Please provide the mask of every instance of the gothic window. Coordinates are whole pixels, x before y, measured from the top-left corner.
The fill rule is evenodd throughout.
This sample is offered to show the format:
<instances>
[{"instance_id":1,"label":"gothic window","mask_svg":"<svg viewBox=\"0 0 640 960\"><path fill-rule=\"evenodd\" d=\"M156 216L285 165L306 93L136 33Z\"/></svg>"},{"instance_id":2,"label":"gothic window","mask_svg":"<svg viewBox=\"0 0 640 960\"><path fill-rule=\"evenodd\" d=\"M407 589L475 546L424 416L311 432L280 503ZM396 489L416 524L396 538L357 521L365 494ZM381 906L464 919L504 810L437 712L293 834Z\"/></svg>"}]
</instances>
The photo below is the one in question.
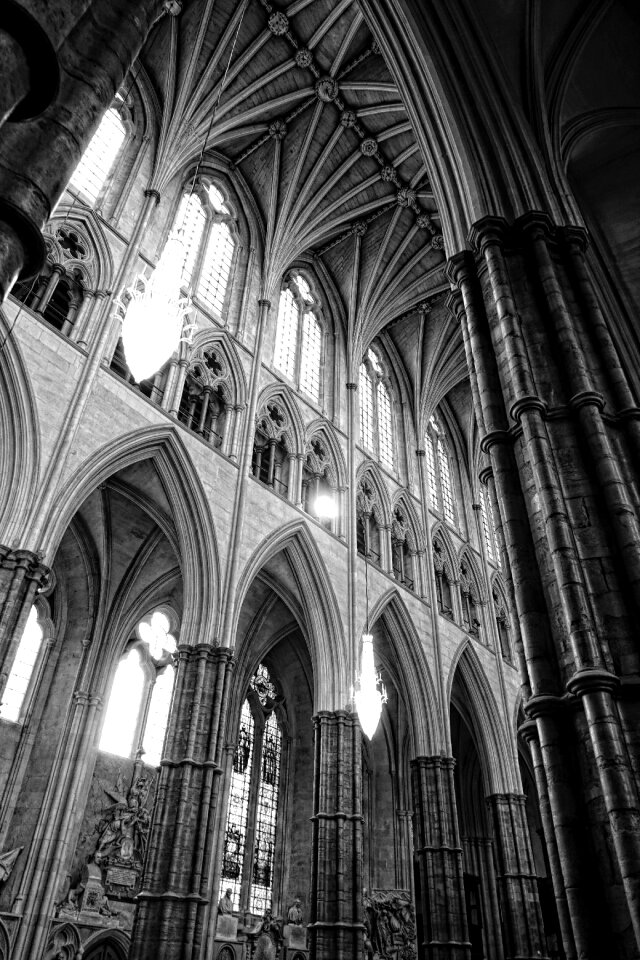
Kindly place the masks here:
<instances>
[{"instance_id":1,"label":"gothic window","mask_svg":"<svg viewBox=\"0 0 640 960\"><path fill-rule=\"evenodd\" d=\"M323 329L319 317L320 307L306 279L301 274L294 274L289 278L281 291L279 305L274 358L274 366L318 404L321 400L321 370L323 355Z\"/></svg>"},{"instance_id":2,"label":"gothic window","mask_svg":"<svg viewBox=\"0 0 640 960\"><path fill-rule=\"evenodd\" d=\"M214 184L203 180L189 193L185 193L180 201L173 229L181 231L184 247L184 258L182 264L182 278L184 286L190 288L196 301L219 317L222 313L226 300L236 246L235 236L236 222L231 210L221 190Z\"/></svg>"},{"instance_id":3,"label":"gothic window","mask_svg":"<svg viewBox=\"0 0 640 960\"><path fill-rule=\"evenodd\" d=\"M325 442L321 436L316 436L307 444L306 457L303 465L302 480L302 502L304 510L312 516L317 516L316 505L319 497L329 497L337 505L337 494L330 457ZM319 521L328 529L332 529L332 519L327 517Z\"/></svg>"},{"instance_id":4,"label":"gothic window","mask_svg":"<svg viewBox=\"0 0 640 960\"><path fill-rule=\"evenodd\" d=\"M446 552L443 544L440 539L436 537L433 542L433 554L434 568L436 583L436 593L439 612L448 618L453 620L453 612L452 575L451 568L446 556Z\"/></svg>"},{"instance_id":5,"label":"gothic window","mask_svg":"<svg viewBox=\"0 0 640 960\"><path fill-rule=\"evenodd\" d=\"M172 654L176 651L176 642L170 631L170 620L162 610L156 610L139 622L135 636L130 642L117 667L106 709L105 717L98 749L123 757L136 759L141 756L145 763L155 766L159 764L167 726L175 673Z\"/></svg>"},{"instance_id":6,"label":"gothic window","mask_svg":"<svg viewBox=\"0 0 640 960\"><path fill-rule=\"evenodd\" d=\"M434 510L442 514L451 525L456 526L456 514L449 451L447 442L443 430L435 418L431 416L425 438L427 467L431 504Z\"/></svg>"},{"instance_id":7,"label":"gothic window","mask_svg":"<svg viewBox=\"0 0 640 960\"><path fill-rule=\"evenodd\" d=\"M460 581L463 625L466 631L479 639L481 623L479 618L478 589L470 563L464 557L460 563Z\"/></svg>"},{"instance_id":8,"label":"gothic window","mask_svg":"<svg viewBox=\"0 0 640 960\"><path fill-rule=\"evenodd\" d=\"M512 652L510 635L508 611L506 601L502 592L495 584L492 591L492 596L498 636L500 645L501 655L506 662L512 664Z\"/></svg>"},{"instance_id":9,"label":"gothic window","mask_svg":"<svg viewBox=\"0 0 640 960\"><path fill-rule=\"evenodd\" d=\"M222 378L226 376L227 368L223 357L219 349L212 345L202 350L202 354L193 360L187 374L178 412L178 418L185 426L201 436L216 448L221 447L224 439L230 405L225 395Z\"/></svg>"},{"instance_id":10,"label":"gothic window","mask_svg":"<svg viewBox=\"0 0 640 960\"><path fill-rule=\"evenodd\" d=\"M394 578L412 591L415 586L415 550L410 549L409 540L411 536L407 519L402 509L398 507L394 512L391 531L392 559L392 569Z\"/></svg>"},{"instance_id":11,"label":"gothic window","mask_svg":"<svg viewBox=\"0 0 640 960\"><path fill-rule=\"evenodd\" d=\"M369 482L366 478L360 483L357 498L357 545L358 553L379 566L382 562L382 544L380 527L378 521L379 515L376 496Z\"/></svg>"},{"instance_id":12,"label":"gothic window","mask_svg":"<svg viewBox=\"0 0 640 960\"><path fill-rule=\"evenodd\" d=\"M490 561L500 567L500 557L495 520L491 495L487 487L483 485L481 487L481 500L480 500L482 524L485 541L487 557Z\"/></svg>"},{"instance_id":13,"label":"gothic window","mask_svg":"<svg viewBox=\"0 0 640 960\"><path fill-rule=\"evenodd\" d=\"M288 449L285 437L286 416L277 403L268 403L258 422L254 442L252 465L253 476L261 482L283 496L287 496L289 481L289 465L293 455Z\"/></svg>"},{"instance_id":14,"label":"gothic window","mask_svg":"<svg viewBox=\"0 0 640 960\"><path fill-rule=\"evenodd\" d=\"M248 909L251 913L262 916L271 905L274 878L276 837L278 822L280 783L282 763L282 731L274 708L281 699L266 667L261 663L250 681L250 688L242 708L238 738L233 758L222 868L221 891L231 887L233 901L241 912Z\"/></svg>"},{"instance_id":15,"label":"gothic window","mask_svg":"<svg viewBox=\"0 0 640 960\"><path fill-rule=\"evenodd\" d=\"M390 469L394 467L392 399L387 380L379 358L373 349L369 349L360 367L359 376L360 411L360 422L361 442L363 447L375 455L380 462Z\"/></svg>"},{"instance_id":16,"label":"gothic window","mask_svg":"<svg viewBox=\"0 0 640 960\"><path fill-rule=\"evenodd\" d=\"M70 334L75 319L85 294L84 280L80 270L66 267L62 264L47 261L41 273L35 280L19 281L12 290L12 296L39 314L52 326L66 335Z\"/></svg>"},{"instance_id":17,"label":"gothic window","mask_svg":"<svg viewBox=\"0 0 640 960\"><path fill-rule=\"evenodd\" d=\"M112 106L105 114L73 174L70 181L71 188L75 189L88 204L94 205L107 178L112 169L126 137L126 130L117 108Z\"/></svg>"},{"instance_id":18,"label":"gothic window","mask_svg":"<svg viewBox=\"0 0 640 960\"><path fill-rule=\"evenodd\" d=\"M22 710L34 673L41 648L43 637L43 630L38 621L37 610L35 604L31 609L21 638L19 642L2 697L2 702L0 706L0 718L17 723L20 719Z\"/></svg>"}]
</instances>

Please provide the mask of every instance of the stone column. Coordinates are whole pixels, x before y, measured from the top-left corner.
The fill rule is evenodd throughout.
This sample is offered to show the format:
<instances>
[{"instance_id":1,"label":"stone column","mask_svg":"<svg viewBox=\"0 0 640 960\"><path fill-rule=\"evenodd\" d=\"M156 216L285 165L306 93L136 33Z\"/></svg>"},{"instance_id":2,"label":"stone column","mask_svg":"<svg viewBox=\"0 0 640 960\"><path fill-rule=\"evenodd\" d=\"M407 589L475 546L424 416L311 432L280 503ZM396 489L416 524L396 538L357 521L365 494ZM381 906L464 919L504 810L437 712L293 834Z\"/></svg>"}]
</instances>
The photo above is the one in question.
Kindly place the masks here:
<instances>
[{"instance_id":1,"label":"stone column","mask_svg":"<svg viewBox=\"0 0 640 960\"><path fill-rule=\"evenodd\" d=\"M310 960L355 960L363 954L363 896L362 879L363 857L363 820L361 804L361 732L356 716L345 711L321 711L314 718L315 737L314 750L314 813L313 818L311 915L309 927Z\"/></svg>"},{"instance_id":2,"label":"stone column","mask_svg":"<svg viewBox=\"0 0 640 960\"><path fill-rule=\"evenodd\" d=\"M416 876L416 911L423 925L417 929L422 941L420 947L425 960L469 960L471 946L467 936L466 914L461 846L459 837L453 774L455 763L454 758L437 755L416 757L411 763L412 787L414 811L414 857Z\"/></svg>"},{"instance_id":3,"label":"stone column","mask_svg":"<svg viewBox=\"0 0 640 960\"><path fill-rule=\"evenodd\" d=\"M11 668L12 663L36 594L47 584L50 572L48 567L42 564L38 555L26 550L13 549L0 544L0 702Z\"/></svg>"},{"instance_id":4,"label":"stone column","mask_svg":"<svg viewBox=\"0 0 640 960\"><path fill-rule=\"evenodd\" d=\"M147 960L158 957L168 960L182 960L186 955L196 957L205 938L212 893L209 888L214 848L214 823L216 819L227 703L233 661L230 649L201 644L193 647L179 646L178 668L164 757L161 763L142 887L132 933L131 960Z\"/></svg>"},{"instance_id":5,"label":"stone column","mask_svg":"<svg viewBox=\"0 0 640 960\"><path fill-rule=\"evenodd\" d=\"M16 0L4 0L0 9L0 128L6 120L14 122L26 120L43 112L55 98L59 88L59 68L57 56L51 41L36 19Z\"/></svg>"},{"instance_id":6,"label":"stone column","mask_svg":"<svg viewBox=\"0 0 640 960\"><path fill-rule=\"evenodd\" d=\"M494 860L494 845L492 840L483 836L462 837L465 869L480 879L480 892L483 924L482 931L484 955L492 960L504 960L503 942L500 911L498 900Z\"/></svg>"},{"instance_id":7,"label":"stone column","mask_svg":"<svg viewBox=\"0 0 640 960\"><path fill-rule=\"evenodd\" d=\"M496 868L503 929L504 953L506 960L536 960L547 956L534 867L523 794L492 794L487 799L494 827Z\"/></svg>"},{"instance_id":8,"label":"stone column","mask_svg":"<svg viewBox=\"0 0 640 960\"><path fill-rule=\"evenodd\" d=\"M18 275L29 277L36 273L44 260L44 245L41 230L62 193L86 146L138 53L152 26L163 10L162 0L94 0L64 40L58 51L62 75L60 94L42 116L19 125L5 125L0 143L0 301L5 299Z\"/></svg>"}]
</instances>

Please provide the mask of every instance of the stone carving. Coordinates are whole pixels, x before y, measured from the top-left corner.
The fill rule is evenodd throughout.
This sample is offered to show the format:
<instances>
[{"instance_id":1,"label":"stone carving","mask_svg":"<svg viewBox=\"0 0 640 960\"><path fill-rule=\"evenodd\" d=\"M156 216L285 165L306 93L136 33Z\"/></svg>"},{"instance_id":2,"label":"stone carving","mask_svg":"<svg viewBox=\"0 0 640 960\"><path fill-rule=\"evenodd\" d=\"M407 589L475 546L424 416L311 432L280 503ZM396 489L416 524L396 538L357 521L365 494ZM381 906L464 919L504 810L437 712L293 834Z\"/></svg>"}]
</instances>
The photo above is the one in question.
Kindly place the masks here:
<instances>
[{"instance_id":1,"label":"stone carving","mask_svg":"<svg viewBox=\"0 0 640 960\"><path fill-rule=\"evenodd\" d=\"M337 81L331 77L325 76L317 80L315 86L316 97L323 102L331 102L337 98L339 91L339 86Z\"/></svg>"},{"instance_id":2,"label":"stone carving","mask_svg":"<svg viewBox=\"0 0 640 960\"><path fill-rule=\"evenodd\" d=\"M285 138L287 131L286 123L280 120L276 120L270 124L268 132L270 137L280 141Z\"/></svg>"},{"instance_id":3,"label":"stone carving","mask_svg":"<svg viewBox=\"0 0 640 960\"><path fill-rule=\"evenodd\" d=\"M357 116L353 111L349 110L344 110L340 118L340 123L346 128L351 128L355 126L357 122Z\"/></svg>"},{"instance_id":4,"label":"stone carving","mask_svg":"<svg viewBox=\"0 0 640 960\"><path fill-rule=\"evenodd\" d=\"M434 250L442 250L444 247L444 239L441 234L437 234L432 237L431 245Z\"/></svg>"},{"instance_id":5,"label":"stone carving","mask_svg":"<svg viewBox=\"0 0 640 960\"><path fill-rule=\"evenodd\" d=\"M80 937L78 931L74 928L72 924L66 923L55 928L51 933L48 940L44 955L44 960L75 960L80 948Z\"/></svg>"},{"instance_id":6,"label":"stone carving","mask_svg":"<svg viewBox=\"0 0 640 960\"><path fill-rule=\"evenodd\" d=\"M228 915L233 913L232 888L230 887L225 890L225 895L219 900L218 909L219 914Z\"/></svg>"},{"instance_id":7,"label":"stone carving","mask_svg":"<svg viewBox=\"0 0 640 960\"><path fill-rule=\"evenodd\" d=\"M272 14L269 18L268 23L269 30L276 36L281 36L287 33L289 28L289 22L288 18L284 13L277 11Z\"/></svg>"},{"instance_id":8,"label":"stone carving","mask_svg":"<svg viewBox=\"0 0 640 960\"><path fill-rule=\"evenodd\" d=\"M282 931L280 921L272 916L271 912L268 908L265 912L264 918L259 925L257 932L258 936L256 943L256 948L253 956L253 960L275 960L278 954L279 946L282 940Z\"/></svg>"},{"instance_id":9,"label":"stone carving","mask_svg":"<svg viewBox=\"0 0 640 960\"><path fill-rule=\"evenodd\" d=\"M15 865L17 859L24 847L21 846L0 854L0 883L4 883L9 877Z\"/></svg>"},{"instance_id":10,"label":"stone carving","mask_svg":"<svg viewBox=\"0 0 640 960\"><path fill-rule=\"evenodd\" d=\"M301 900L297 897L288 910L287 917L289 924L301 925L303 921L303 916L301 908Z\"/></svg>"},{"instance_id":11,"label":"stone carving","mask_svg":"<svg viewBox=\"0 0 640 960\"><path fill-rule=\"evenodd\" d=\"M381 170L380 174L381 178L384 182L397 182L397 175L394 167L390 165L385 165Z\"/></svg>"},{"instance_id":12,"label":"stone carving","mask_svg":"<svg viewBox=\"0 0 640 960\"><path fill-rule=\"evenodd\" d=\"M416 192L412 189L403 187L398 190L396 199L399 206L404 207L413 206L416 202Z\"/></svg>"},{"instance_id":13,"label":"stone carving","mask_svg":"<svg viewBox=\"0 0 640 960\"><path fill-rule=\"evenodd\" d=\"M363 221L358 221L353 224L352 229L353 236L362 237L366 234L368 227L367 223Z\"/></svg>"},{"instance_id":14,"label":"stone carving","mask_svg":"<svg viewBox=\"0 0 640 960\"><path fill-rule=\"evenodd\" d=\"M364 156L373 156L377 153L378 149L378 144L376 139L372 137L368 137L363 139L360 145L361 151Z\"/></svg>"},{"instance_id":15,"label":"stone carving","mask_svg":"<svg viewBox=\"0 0 640 960\"><path fill-rule=\"evenodd\" d=\"M296 65L301 68L308 68L313 61L313 54L308 48L301 48L296 52L295 59Z\"/></svg>"},{"instance_id":16,"label":"stone carving","mask_svg":"<svg viewBox=\"0 0 640 960\"><path fill-rule=\"evenodd\" d=\"M416 928L414 911L409 892L404 890L374 890L364 897L365 919L364 957L382 960L416 960Z\"/></svg>"},{"instance_id":17,"label":"stone carving","mask_svg":"<svg viewBox=\"0 0 640 960\"><path fill-rule=\"evenodd\" d=\"M145 804L149 793L150 785L146 776L137 776L126 797L122 794L122 783L119 777L115 790L104 790L115 802L105 811L107 815L99 824L100 836L92 859L98 864L113 864L141 868L147 844L150 816Z\"/></svg>"}]
</instances>

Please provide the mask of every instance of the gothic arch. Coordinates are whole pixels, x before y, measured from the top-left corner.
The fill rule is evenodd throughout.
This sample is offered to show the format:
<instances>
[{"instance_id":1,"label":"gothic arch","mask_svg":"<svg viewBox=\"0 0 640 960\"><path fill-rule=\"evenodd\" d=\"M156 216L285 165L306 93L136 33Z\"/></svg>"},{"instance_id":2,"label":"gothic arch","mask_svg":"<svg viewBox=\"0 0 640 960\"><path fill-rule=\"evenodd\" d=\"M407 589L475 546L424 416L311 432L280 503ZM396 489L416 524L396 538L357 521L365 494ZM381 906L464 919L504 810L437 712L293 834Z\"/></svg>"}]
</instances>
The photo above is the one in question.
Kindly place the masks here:
<instances>
[{"instance_id":1,"label":"gothic arch","mask_svg":"<svg viewBox=\"0 0 640 960\"><path fill-rule=\"evenodd\" d=\"M334 430L328 421L319 418L309 423L305 431L304 448L305 454L312 440L319 436L323 439L328 449L336 487L343 490L347 484L346 464Z\"/></svg>"},{"instance_id":2,"label":"gothic arch","mask_svg":"<svg viewBox=\"0 0 640 960\"><path fill-rule=\"evenodd\" d=\"M196 471L178 433L170 426L163 425L137 431L111 441L92 455L58 494L43 530L42 547L45 554L53 555L73 516L89 493L113 474L132 464L145 460L152 460L168 499L174 510L174 522L178 537L184 589L184 615L182 632L187 642L197 642L204 637L213 638L220 578L217 542L211 509Z\"/></svg>"},{"instance_id":3,"label":"gothic arch","mask_svg":"<svg viewBox=\"0 0 640 960\"><path fill-rule=\"evenodd\" d=\"M410 549L417 552L422 549L425 539L421 522L409 493L406 489L400 489L393 495L391 505L391 514L392 518L396 508L400 508L404 513L408 521L407 540Z\"/></svg>"},{"instance_id":4,"label":"gothic arch","mask_svg":"<svg viewBox=\"0 0 640 960\"><path fill-rule=\"evenodd\" d=\"M356 485L358 489L364 480L368 480L375 494L375 501L373 512L379 525L388 527L391 521L391 501L388 489L382 471L377 463L371 459L367 459L360 464L356 476ZM378 509L376 513L376 504Z\"/></svg>"},{"instance_id":5,"label":"gothic arch","mask_svg":"<svg viewBox=\"0 0 640 960\"><path fill-rule=\"evenodd\" d=\"M219 384L228 402L242 406L246 406L246 377L233 340L226 331L215 331L209 327L197 333L188 352L190 371L198 361L204 361L207 349L213 347L222 354L223 370L219 372L205 370L204 375L207 383L213 386Z\"/></svg>"},{"instance_id":6,"label":"gothic arch","mask_svg":"<svg viewBox=\"0 0 640 960\"><path fill-rule=\"evenodd\" d=\"M9 543L26 509L36 483L39 470L40 440L38 426L39 416L30 380L20 350L14 337L10 333L11 327L4 312L0 310L0 397L0 435L2 439L0 454L0 525L3 530L3 540Z\"/></svg>"},{"instance_id":7,"label":"gothic arch","mask_svg":"<svg viewBox=\"0 0 640 960\"><path fill-rule=\"evenodd\" d=\"M48 222L44 230L44 235L47 242L49 259L53 262L63 264L67 270L79 269L86 279L85 284L88 289L111 290L114 277L114 267L112 254L97 216L92 209L75 207L67 201L63 201L57 208L54 216ZM88 241L89 249L86 256L68 256L69 251L61 245L59 230L70 231L77 229L80 241Z\"/></svg>"},{"instance_id":8,"label":"gothic arch","mask_svg":"<svg viewBox=\"0 0 640 960\"><path fill-rule=\"evenodd\" d=\"M262 542L249 559L239 579L234 604L232 636L237 637L239 613L252 583L269 561L282 551L287 551L296 577L298 607L302 620L300 626L306 636L314 671L314 706L316 710L343 708L348 698L349 680L345 653L344 634L345 630L334 590L323 558L304 521L296 520L271 534Z\"/></svg>"},{"instance_id":9,"label":"gothic arch","mask_svg":"<svg viewBox=\"0 0 640 960\"><path fill-rule=\"evenodd\" d=\"M476 602L483 603L487 601L483 591L483 580L477 559L469 548L466 543L461 549L459 553L457 567L462 586L462 574L461 570L463 561L467 564L470 574L470 584L475 589L471 591L471 595Z\"/></svg>"},{"instance_id":10,"label":"gothic arch","mask_svg":"<svg viewBox=\"0 0 640 960\"><path fill-rule=\"evenodd\" d=\"M411 616L398 590L393 587L378 599L369 614L370 629L380 620L384 625L391 642L391 650L385 651L376 646L376 656L393 679L399 695L403 696L407 713L411 720L411 729L413 756L434 755L444 749L444 733L435 689L428 662ZM363 631L366 625L362 624Z\"/></svg>"},{"instance_id":11,"label":"gothic arch","mask_svg":"<svg viewBox=\"0 0 640 960\"><path fill-rule=\"evenodd\" d=\"M451 583L459 581L459 567L455 549L450 535L445 523L442 521L438 521L432 526L431 539L431 548L435 549L436 540L442 545L444 552L444 568L445 574L449 573L449 578Z\"/></svg>"},{"instance_id":12,"label":"gothic arch","mask_svg":"<svg viewBox=\"0 0 640 960\"><path fill-rule=\"evenodd\" d=\"M127 960L130 946L130 938L124 932L117 930L110 930L108 931L100 931L90 936L83 946L83 960L103 960L102 950L111 949L111 954L108 960Z\"/></svg>"},{"instance_id":13,"label":"gothic arch","mask_svg":"<svg viewBox=\"0 0 640 960\"><path fill-rule=\"evenodd\" d=\"M303 453L304 443L304 425L293 392L287 387L281 384L271 384L264 389L260 395L257 406L256 427L263 417L268 404L276 403L280 406L288 420L280 431L280 435L285 439L290 453L297 455Z\"/></svg>"},{"instance_id":14,"label":"gothic arch","mask_svg":"<svg viewBox=\"0 0 640 960\"><path fill-rule=\"evenodd\" d=\"M514 769L514 759L509 739L503 726L499 719L501 715L492 690L478 656L474 650L470 641L466 639L460 646L453 657L447 683L447 702L454 705L465 720L470 731L474 732L478 751L483 767L487 788L490 793L508 792L516 789L516 775Z\"/></svg>"}]
</instances>

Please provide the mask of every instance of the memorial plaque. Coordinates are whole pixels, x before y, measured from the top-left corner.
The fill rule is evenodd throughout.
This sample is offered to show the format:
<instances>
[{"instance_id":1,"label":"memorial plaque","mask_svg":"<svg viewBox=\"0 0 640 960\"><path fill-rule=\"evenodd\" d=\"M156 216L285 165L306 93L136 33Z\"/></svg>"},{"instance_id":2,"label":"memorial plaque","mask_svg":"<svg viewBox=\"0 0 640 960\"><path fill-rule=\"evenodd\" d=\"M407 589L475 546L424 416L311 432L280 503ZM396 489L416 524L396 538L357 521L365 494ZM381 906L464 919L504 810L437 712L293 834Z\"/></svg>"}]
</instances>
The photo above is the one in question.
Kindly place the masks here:
<instances>
[{"instance_id":1,"label":"memorial plaque","mask_svg":"<svg viewBox=\"0 0 640 960\"><path fill-rule=\"evenodd\" d=\"M134 887L136 883L137 875L135 871L126 868L116 867L110 867L106 873L106 883L108 886L115 885L126 887Z\"/></svg>"},{"instance_id":2,"label":"memorial plaque","mask_svg":"<svg viewBox=\"0 0 640 960\"><path fill-rule=\"evenodd\" d=\"M216 939L234 942L237 940L237 936L238 918L228 915L220 914L217 919L216 934Z\"/></svg>"}]
</instances>

